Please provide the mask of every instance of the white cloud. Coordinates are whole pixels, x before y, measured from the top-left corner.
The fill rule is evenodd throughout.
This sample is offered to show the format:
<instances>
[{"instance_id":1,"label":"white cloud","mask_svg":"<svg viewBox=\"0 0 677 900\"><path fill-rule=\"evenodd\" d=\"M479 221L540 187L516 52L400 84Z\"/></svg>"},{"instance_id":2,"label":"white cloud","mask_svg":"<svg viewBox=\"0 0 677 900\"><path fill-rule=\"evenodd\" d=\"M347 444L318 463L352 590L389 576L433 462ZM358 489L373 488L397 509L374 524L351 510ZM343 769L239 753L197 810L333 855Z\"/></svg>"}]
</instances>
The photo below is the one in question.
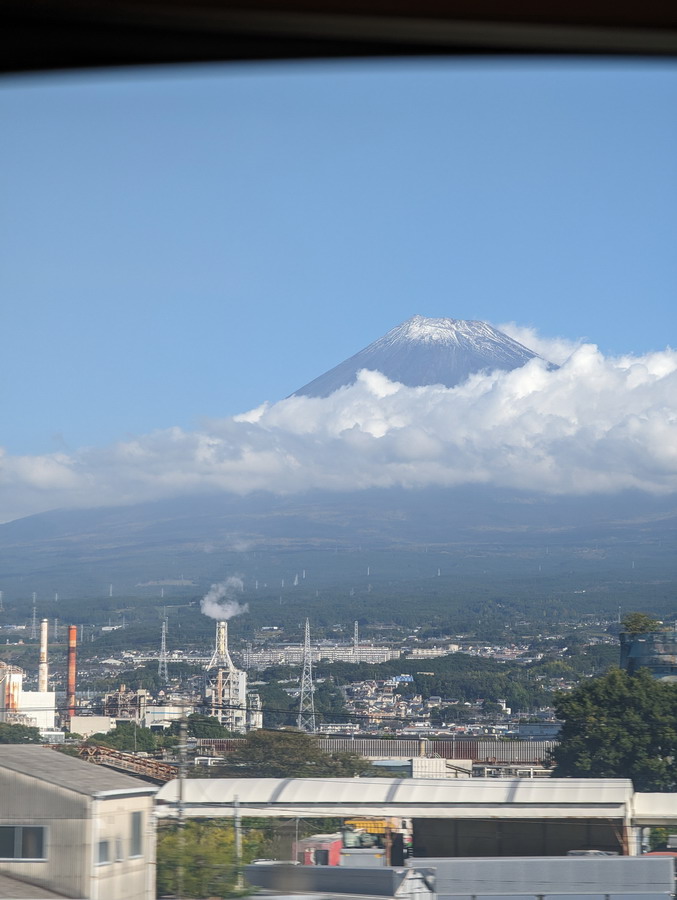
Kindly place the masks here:
<instances>
[{"instance_id":1,"label":"white cloud","mask_svg":"<svg viewBox=\"0 0 677 900\"><path fill-rule=\"evenodd\" d=\"M538 359L513 372L476 375L452 390L437 386L410 388L391 382L379 373L362 371L356 383L324 399L295 396L232 418L212 422L199 433L172 427L108 446L46 456L0 458L0 506L6 519L52 508L123 504L216 490L245 494L258 489L288 494L313 489L350 490L376 486L454 485L477 482L556 493L612 492L634 487L658 494L677 491L677 352L668 350L639 357L605 358L594 345L567 346L559 341L562 366L552 372ZM544 346L537 348L551 360L559 357Z\"/></svg>"},{"instance_id":2,"label":"white cloud","mask_svg":"<svg viewBox=\"0 0 677 900\"><path fill-rule=\"evenodd\" d=\"M565 338L549 338L541 336L534 328L520 325L514 322L508 322L497 326L498 329L551 362L560 365L566 361L577 348L581 345L583 341L574 342Z\"/></svg>"}]
</instances>

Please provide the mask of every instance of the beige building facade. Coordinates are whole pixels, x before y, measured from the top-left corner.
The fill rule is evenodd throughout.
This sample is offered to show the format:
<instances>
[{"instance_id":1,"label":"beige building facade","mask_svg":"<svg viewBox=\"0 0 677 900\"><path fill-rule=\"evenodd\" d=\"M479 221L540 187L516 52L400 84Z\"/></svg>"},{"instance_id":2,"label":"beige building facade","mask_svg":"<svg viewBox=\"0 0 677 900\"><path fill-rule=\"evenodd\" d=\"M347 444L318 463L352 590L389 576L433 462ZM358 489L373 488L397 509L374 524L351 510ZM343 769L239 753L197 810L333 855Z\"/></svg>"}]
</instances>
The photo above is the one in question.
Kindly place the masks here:
<instances>
[{"instance_id":1,"label":"beige building facade","mask_svg":"<svg viewBox=\"0 0 677 900\"><path fill-rule=\"evenodd\" d=\"M155 897L155 828L153 805L156 787L129 776L106 769L40 746L4 745L0 750L0 874L73 898L92 898L96 900L151 900Z\"/></svg>"}]
</instances>

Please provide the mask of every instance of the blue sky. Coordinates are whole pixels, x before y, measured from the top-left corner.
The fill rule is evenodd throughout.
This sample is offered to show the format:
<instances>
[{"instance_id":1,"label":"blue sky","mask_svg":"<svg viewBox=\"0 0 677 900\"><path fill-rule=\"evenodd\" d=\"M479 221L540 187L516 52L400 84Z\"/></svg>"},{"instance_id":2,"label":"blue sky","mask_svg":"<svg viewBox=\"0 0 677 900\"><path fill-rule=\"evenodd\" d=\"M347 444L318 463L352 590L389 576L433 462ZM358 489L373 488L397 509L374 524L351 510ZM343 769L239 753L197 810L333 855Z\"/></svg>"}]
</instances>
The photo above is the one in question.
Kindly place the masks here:
<instances>
[{"instance_id":1,"label":"blue sky","mask_svg":"<svg viewBox=\"0 0 677 900\"><path fill-rule=\"evenodd\" d=\"M228 416L283 397L414 314L518 322L547 336L594 340L605 354L643 353L675 343L677 268L677 70L674 63L434 62L212 67L5 79L0 85L2 199L0 284L3 298L2 444L10 455L69 451L169 427L195 428L206 418Z\"/></svg>"}]
</instances>

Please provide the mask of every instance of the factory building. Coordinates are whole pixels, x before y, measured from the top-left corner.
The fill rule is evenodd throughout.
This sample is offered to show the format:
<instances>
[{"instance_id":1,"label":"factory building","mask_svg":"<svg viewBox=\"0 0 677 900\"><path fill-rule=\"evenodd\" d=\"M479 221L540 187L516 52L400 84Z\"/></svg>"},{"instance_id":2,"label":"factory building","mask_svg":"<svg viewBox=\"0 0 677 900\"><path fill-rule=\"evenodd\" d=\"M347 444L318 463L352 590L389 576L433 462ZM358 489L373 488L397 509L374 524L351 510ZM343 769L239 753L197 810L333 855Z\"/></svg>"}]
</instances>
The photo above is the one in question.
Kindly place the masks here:
<instances>
[{"instance_id":1,"label":"factory building","mask_svg":"<svg viewBox=\"0 0 677 900\"><path fill-rule=\"evenodd\" d=\"M320 661L376 664L400 658L401 654L400 649L363 645L356 648L352 646L319 645L312 648L311 653L313 663ZM250 647L243 652L243 663L247 669L264 669L271 666L280 665L302 665L304 649L302 645L288 645L255 650Z\"/></svg>"},{"instance_id":2,"label":"factory building","mask_svg":"<svg viewBox=\"0 0 677 900\"><path fill-rule=\"evenodd\" d=\"M134 721L139 722L144 719L149 700L149 693L146 689L128 690L125 684L121 684L119 690L105 693L103 703L103 711L104 715L117 720Z\"/></svg>"},{"instance_id":3,"label":"factory building","mask_svg":"<svg viewBox=\"0 0 677 900\"><path fill-rule=\"evenodd\" d=\"M241 733L262 727L262 710L260 696L256 694L247 695L247 673L236 668L231 659L228 647L228 629L226 621L218 621L216 628L216 636L214 652L206 667L205 704L204 713L218 719L222 725L232 731Z\"/></svg>"},{"instance_id":4,"label":"factory building","mask_svg":"<svg viewBox=\"0 0 677 900\"><path fill-rule=\"evenodd\" d=\"M17 721L16 717L19 713L21 698L23 690L23 683L24 671L18 667L9 665L0 661L0 722L12 724Z\"/></svg>"},{"instance_id":5,"label":"factory building","mask_svg":"<svg viewBox=\"0 0 677 900\"><path fill-rule=\"evenodd\" d=\"M24 691L23 684L25 673L21 668L0 662L0 722L11 724L20 724L38 728L43 731L50 731L54 729L56 716L56 693L48 690L49 677L48 668L48 619L41 621L40 636L40 659L38 673L38 691Z\"/></svg>"}]
</instances>

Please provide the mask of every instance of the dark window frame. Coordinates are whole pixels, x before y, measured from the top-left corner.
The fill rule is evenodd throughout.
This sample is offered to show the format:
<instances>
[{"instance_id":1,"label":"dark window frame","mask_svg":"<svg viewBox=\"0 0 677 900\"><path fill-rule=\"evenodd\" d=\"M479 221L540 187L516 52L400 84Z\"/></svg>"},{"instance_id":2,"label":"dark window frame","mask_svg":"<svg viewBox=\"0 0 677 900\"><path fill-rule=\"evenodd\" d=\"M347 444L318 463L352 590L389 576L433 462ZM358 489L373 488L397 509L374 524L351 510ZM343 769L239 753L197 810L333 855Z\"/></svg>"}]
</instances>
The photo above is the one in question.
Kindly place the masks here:
<instances>
[{"instance_id":1,"label":"dark window frame","mask_svg":"<svg viewBox=\"0 0 677 900\"><path fill-rule=\"evenodd\" d=\"M144 853L143 826L143 811L132 811L130 815L130 858L138 858L143 857Z\"/></svg>"},{"instance_id":2,"label":"dark window frame","mask_svg":"<svg viewBox=\"0 0 677 900\"><path fill-rule=\"evenodd\" d=\"M20 824L0 824L0 831L13 831L13 836L9 839L13 846L13 856L0 856L0 861L42 862L47 860L47 827L39 825L22 823ZM26 843L31 841L31 837L37 838L37 849L40 855L26 853Z\"/></svg>"},{"instance_id":3,"label":"dark window frame","mask_svg":"<svg viewBox=\"0 0 677 900\"><path fill-rule=\"evenodd\" d=\"M97 843L97 854L96 865L99 866L109 865L112 863L111 848L111 838L100 838ZM105 845L106 852L106 858L102 859L102 851Z\"/></svg>"}]
</instances>

